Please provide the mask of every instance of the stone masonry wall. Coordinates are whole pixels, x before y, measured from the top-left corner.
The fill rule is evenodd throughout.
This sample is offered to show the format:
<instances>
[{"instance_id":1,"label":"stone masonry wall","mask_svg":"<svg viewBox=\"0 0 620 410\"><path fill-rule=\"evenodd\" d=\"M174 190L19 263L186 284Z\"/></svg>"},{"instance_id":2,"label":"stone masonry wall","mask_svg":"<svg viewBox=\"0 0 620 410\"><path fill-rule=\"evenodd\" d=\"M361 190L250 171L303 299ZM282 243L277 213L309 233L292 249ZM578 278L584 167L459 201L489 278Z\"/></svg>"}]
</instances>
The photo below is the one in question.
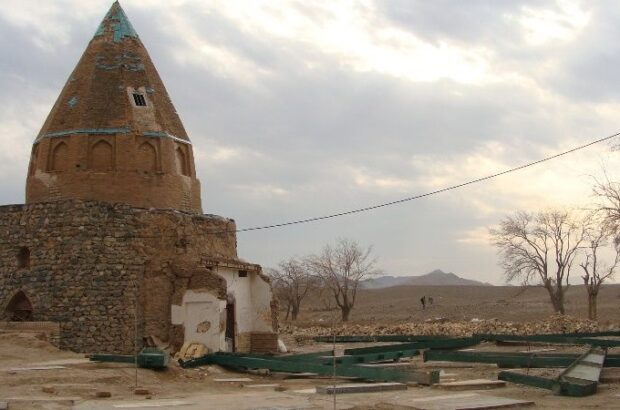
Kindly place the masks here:
<instances>
[{"instance_id":1,"label":"stone masonry wall","mask_svg":"<svg viewBox=\"0 0 620 410\"><path fill-rule=\"evenodd\" d=\"M222 281L201 265L201 261L213 255L236 258L235 226L234 221L214 216L197 216L174 211L137 209L126 205L71 200L67 201L0 207L0 320L7 318L5 310L12 296L22 290L33 304L33 320L58 322L61 328L60 347L82 352L106 352L129 353L133 351L136 289L138 293L139 337L154 333L165 339L175 330L170 328L170 303L177 293L189 288L208 289L222 295ZM30 249L30 267L18 268L17 255L22 247Z\"/></svg>"}]
</instances>

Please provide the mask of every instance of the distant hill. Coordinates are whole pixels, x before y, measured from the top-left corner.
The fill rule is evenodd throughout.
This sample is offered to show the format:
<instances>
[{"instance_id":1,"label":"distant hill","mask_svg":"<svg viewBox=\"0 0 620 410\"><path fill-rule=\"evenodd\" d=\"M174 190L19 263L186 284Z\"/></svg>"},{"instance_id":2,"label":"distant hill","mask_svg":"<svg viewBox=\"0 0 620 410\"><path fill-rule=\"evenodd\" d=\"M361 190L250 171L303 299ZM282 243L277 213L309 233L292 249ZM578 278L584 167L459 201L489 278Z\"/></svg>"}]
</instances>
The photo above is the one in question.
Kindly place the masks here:
<instances>
[{"instance_id":1,"label":"distant hill","mask_svg":"<svg viewBox=\"0 0 620 410\"><path fill-rule=\"evenodd\" d=\"M418 276L403 276L399 277L389 276L383 276L367 280L362 283L363 289L377 289L398 286L492 286L491 284L473 280L462 278L453 273L447 273L438 269L429 273Z\"/></svg>"}]
</instances>

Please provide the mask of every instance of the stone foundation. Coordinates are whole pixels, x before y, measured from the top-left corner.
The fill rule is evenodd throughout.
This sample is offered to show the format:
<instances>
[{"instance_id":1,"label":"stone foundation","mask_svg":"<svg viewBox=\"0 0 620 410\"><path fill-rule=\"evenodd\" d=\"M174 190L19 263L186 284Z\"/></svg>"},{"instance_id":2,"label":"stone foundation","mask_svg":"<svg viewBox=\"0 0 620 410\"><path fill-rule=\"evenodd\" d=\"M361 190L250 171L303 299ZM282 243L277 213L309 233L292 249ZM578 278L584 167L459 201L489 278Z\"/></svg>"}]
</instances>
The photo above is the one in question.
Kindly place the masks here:
<instances>
[{"instance_id":1,"label":"stone foundation","mask_svg":"<svg viewBox=\"0 0 620 410\"><path fill-rule=\"evenodd\" d=\"M21 291L32 304L32 320L56 322L60 325L59 347L81 352L131 353L134 347L134 321L137 315L139 336L152 335L175 344L182 343L183 328L171 324L171 306L179 303L188 290L213 294L217 298L226 300L226 281L213 270L212 259L237 260L234 221L211 215L196 215L170 210L145 210L125 205L91 201L68 200L56 202L6 206L0 207L0 320L10 320L10 300ZM28 252L28 260L19 259L25 248Z\"/></svg>"}]
</instances>

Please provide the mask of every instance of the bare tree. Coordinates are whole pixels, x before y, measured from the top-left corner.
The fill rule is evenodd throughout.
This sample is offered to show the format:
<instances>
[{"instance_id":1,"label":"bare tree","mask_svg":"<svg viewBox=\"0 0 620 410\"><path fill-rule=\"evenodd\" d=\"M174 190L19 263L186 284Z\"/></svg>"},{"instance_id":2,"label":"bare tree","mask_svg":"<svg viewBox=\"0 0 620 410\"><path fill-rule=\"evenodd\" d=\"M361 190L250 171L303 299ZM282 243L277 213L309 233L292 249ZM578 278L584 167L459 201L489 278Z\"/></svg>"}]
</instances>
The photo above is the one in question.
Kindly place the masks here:
<instances>
[{"instance_id":1,"label":"bare tree","mask_svg":"<svg viewBox=\"0 0 620 410\"><path fill-rule=\"evenodd\" d=\"M597 299L600 288L604 281L612 277L620 262L620 247L614 246L615 254L613 262L609 264L605 264L600 261L599 250L609 245L609 232L604 228L600 228L590 234L587 240L587 244L585 247L585 261L579 264L583 270L584 274L582 278L584 282L588 296L588 318L592 320L597 320Z\"/></svg>"},{"instance_id":2,"label":"bare tree","mask_svg":"<svg viewBox=\"0 0 620 410\"><path fill-rule=\"evenodd\" d=\"M596 205L596 211L602 219L602 223L604 228L615 236L616 245L620 244L620 184L616 182L611 182L606 172L604 172L605 176L604 180L600 180L596 179L593 188L593 192L599 201Z\"/></svg>"},{"instance_id":3,"label":"bare tree","mask_svg":"<svg viewBox=\"0 0 620 410\"><path fill-rule=\"evenodd\" d=\"M588 225L586 221L575 218L568 212L562 211L548 211L535 213L519 212L502 220L498 229L490 229L494 244L498 249L502 259L501 264L504 269L507 282L519 278L525 286L534 282L547 290L555 312L564 314L564 293L569 284L569 278L574 260L588 230Z\"/></svg>"},{"instance_id":4,"label":"bare tree","mask_svg":"<svg viewBox=\"0 0 620 410\"><path fill-rule=\"evenodd\" d=\"M331 293L341 312L342 321L347 322L355 303L360 281L380 273L375 267L376 263L376 258L371 257L372 247L362 248L357 242L347 239L339 239L334 246L326 245L319 254L309 256L306 260L307 264L320 279L323 284Z\"/></svg>"},{"instance_id":5,"label":"bare tree","mask_svg":"<svg viewBox=\"0 0 620 410\"><path fill-rule=\"evenodd\" d=\"M276 295L287 305L287 312L285 320L291 315L291 320L296 321L299 314L302 300L304 299L313 285L314 278L309 273L305 266L298 260L294 258L279 263L279 269L271 269L268 271L273 280L273 286L276 291Z\"/></svg>"}]
</instances>

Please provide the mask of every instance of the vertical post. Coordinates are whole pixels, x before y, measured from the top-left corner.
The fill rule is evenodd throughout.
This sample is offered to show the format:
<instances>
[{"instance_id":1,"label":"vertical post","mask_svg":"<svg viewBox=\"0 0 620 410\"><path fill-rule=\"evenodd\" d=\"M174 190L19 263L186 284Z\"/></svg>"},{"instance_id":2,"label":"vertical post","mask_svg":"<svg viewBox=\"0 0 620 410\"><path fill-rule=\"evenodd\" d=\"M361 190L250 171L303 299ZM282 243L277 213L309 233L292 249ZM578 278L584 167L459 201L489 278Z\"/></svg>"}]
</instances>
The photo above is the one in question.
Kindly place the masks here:
<instances>
[{"instance_id":1,"label":"vertical post","mask_svg":"<svg viewBox=\"0 0 620 410\"><path fill-rule=\"evenodd\" d=\"M138 386L138 290L137 281L134 281L134 300L135 298L134 305L134 354L135 376L135 388L139 387Z\"/></svg>"},{"instance_id":2,"label":"vertical post","mask_svg":"<svg viewBox=\"0 0 620 410\"><path fill-rule=\"evenodd\" d=\"M336 314L333 314L332 327L333 340L332 341L332 362L333 370L332 374L333 378L333 410L337 410L337 400L336 393L337 395L336 372L336 332L335 330Z\"/></svg>"}]
</instances>

